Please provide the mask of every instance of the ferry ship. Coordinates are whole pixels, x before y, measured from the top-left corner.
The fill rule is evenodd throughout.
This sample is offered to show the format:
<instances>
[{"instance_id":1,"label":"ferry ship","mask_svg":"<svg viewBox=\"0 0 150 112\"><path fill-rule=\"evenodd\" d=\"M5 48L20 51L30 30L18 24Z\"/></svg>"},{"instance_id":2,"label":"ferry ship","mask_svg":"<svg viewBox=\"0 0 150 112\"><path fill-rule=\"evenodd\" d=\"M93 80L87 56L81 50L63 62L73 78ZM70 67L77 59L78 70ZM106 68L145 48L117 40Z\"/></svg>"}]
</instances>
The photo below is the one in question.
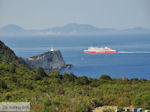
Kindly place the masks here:
<instances>
[{"instance_id":1,"label":"ferry ship","mask_svg":"<svg viewBox=\"0 0 150 112\"><path fill-rule=\"evenodd\" d=\"M109 48L110 47L106 46L104 47L88 47L88 50L84 50L84 53L117 53L117 51Z\"/></svg>"}]
</instances>

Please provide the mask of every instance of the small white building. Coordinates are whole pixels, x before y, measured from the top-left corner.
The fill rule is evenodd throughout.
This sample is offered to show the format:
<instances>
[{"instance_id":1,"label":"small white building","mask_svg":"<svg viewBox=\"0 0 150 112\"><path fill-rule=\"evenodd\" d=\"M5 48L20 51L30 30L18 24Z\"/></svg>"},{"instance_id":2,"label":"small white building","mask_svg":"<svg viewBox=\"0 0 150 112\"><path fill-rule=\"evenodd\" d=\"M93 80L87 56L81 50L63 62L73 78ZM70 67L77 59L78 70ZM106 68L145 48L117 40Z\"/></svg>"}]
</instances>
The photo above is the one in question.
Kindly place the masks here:
<instances>
[{"instance_id":1,"label":"small white building","mask_svg":"<svg viewBox=\"0 0 150 112\"><path fill-rule=\"evenodd\" d=\"M51 45L50 51L53 52L54 50L54 49Z\"/></svg>"}]
</instances>

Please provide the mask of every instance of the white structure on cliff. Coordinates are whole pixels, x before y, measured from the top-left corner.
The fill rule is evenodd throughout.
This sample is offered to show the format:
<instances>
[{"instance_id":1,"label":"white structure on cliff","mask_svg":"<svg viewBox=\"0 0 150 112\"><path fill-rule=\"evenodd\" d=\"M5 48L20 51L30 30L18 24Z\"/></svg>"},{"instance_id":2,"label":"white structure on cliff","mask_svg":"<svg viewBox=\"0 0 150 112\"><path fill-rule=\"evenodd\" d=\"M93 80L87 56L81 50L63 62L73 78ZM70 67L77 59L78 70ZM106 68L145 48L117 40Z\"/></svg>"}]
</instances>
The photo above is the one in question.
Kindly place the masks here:
<instances>
[{"instance_id":1,"label":"white structure on cliff","mask_svg":"<svg viewBox=\"0 0 150 112\"><path fill-rule=\"evenodd\" d=\"M55 50L54 49L52 45L50 49L51 52Z\"/></svg>"}]
</instances>

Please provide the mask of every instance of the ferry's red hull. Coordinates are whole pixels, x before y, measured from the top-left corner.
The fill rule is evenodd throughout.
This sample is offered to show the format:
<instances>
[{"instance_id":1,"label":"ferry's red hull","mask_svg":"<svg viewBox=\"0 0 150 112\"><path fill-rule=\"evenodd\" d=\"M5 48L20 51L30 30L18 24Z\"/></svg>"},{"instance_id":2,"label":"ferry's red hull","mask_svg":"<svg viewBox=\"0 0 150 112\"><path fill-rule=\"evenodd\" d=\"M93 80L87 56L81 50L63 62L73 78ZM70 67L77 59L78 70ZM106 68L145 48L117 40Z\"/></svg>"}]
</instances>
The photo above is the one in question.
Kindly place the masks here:
<instances>
[{"instance_id":1,"label":"ferry's red hull","mask_svg":"<svg viewBox=\"0 0 150 112\"><path fill-rule=\"evenodd\" d=\"M86 53L117 53L117 51L113 50L111 51L83 51Z\"/></svg>"}]
</instances>

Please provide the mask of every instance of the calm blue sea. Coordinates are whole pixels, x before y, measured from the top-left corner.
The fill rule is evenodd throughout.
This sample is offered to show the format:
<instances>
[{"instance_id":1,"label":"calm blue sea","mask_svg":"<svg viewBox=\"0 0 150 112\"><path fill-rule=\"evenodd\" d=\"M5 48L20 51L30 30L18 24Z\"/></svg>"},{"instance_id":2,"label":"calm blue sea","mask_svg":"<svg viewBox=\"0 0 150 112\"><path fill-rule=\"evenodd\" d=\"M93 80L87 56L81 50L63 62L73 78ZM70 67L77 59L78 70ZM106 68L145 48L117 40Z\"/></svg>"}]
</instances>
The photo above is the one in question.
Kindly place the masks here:
<instances>
[{"instance_id":1,"label":"calm blue sea","mask_svg":"<svg viewBox=\"0 0 150 112\"><path fill-rule=\"evenodd\" d=\"M69 64L73 64L74 66L71 70L67 70L67 72L72 72L76 75L80 76L85 75L89 77L95 77L99 78L102 74L107 74L114 78L121 77L136 78L134 77L141 78L145 78L150 79L150 34L145 34L141 35L122 35L88 36L39 36L33 37L35 36L29 37L31 36L25 37L0 37L0 40L4 41L9 47L15 51L16 55L25 58L29 57L48 51L52 45L55 48L53 49L57 49L61 50L63 56L65 61ZM116 50L119 52L116 54L84 54L83 50L87 49L87 47L94 46L105 47L103 46L107 45L111 48Z\"/></svg>"}]
</instances>

